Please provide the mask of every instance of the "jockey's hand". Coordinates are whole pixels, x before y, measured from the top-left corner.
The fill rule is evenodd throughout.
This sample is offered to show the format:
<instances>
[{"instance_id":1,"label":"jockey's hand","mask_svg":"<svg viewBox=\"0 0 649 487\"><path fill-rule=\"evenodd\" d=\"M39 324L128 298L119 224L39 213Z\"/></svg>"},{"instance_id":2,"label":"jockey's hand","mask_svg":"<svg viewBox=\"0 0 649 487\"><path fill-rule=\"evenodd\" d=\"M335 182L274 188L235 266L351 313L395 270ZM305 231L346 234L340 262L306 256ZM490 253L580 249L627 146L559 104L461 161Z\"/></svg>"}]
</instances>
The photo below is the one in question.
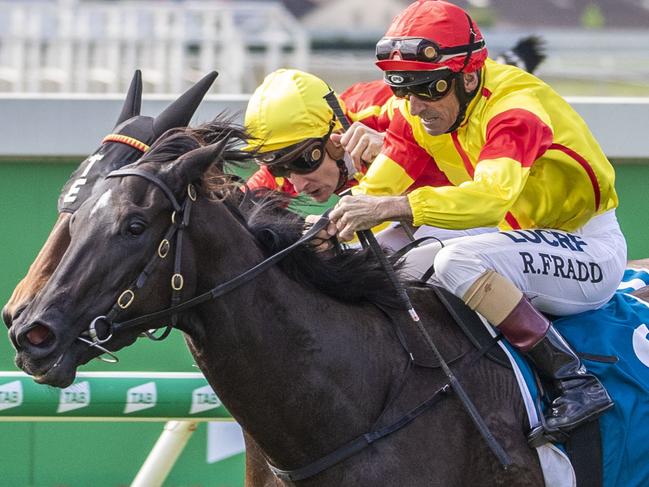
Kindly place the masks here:
<instances>
[{"instance_id":1,"label":"jockey's hand","mask_svg":"<svg viewBox=\"0 0 649 487\"><path fill-rule=\"evenodd\" d=\"M332 134L331 138L334 143L339 143L351 157L357 171L362 171L363 168L367 168L381 151L384 139L384 133L378 132L359 122L354 122L348 130L342 134Z\"/></svg>"},{"instance_id":2,"label":"jockey's hand","mask_svg":"<svg viewBox=\"0 0 649 487\"><path fill-rule=\"evenodd\" d=\"M309 244L314 247L316 252L321 252L328 251L333 249L333 244L331 240L337 233L337 229L335 224L331 220L326 227L319 231ZM320 215L307 215L305 219L305 232L320 219Z\"/></svg>"},{"instance_id":3,"label":"jockey's hand","mask_svg":"<svg viewBox=\"0 0 649 487\"><path fill-rule=\"evenodd\" d=\"M353 238L355 232L369 229L385 221L397 220L412 221L412 211L406 196L378 196L359 195L355 196L343 196L328 216L336 225L339 240L348 241Z\"/></svg>"}]
</instances>

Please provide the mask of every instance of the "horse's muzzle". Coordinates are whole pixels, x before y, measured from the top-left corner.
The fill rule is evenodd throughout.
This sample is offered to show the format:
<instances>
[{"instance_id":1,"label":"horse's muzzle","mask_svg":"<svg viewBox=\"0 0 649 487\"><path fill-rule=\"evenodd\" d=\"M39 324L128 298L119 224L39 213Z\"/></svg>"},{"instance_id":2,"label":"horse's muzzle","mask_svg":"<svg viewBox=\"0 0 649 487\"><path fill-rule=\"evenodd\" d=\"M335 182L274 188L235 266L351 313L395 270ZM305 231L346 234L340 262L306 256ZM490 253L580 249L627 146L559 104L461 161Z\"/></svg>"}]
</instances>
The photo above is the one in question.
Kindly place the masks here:
<instances>
[{"instance_id":1,"label":"horse's muzzle","mask_svg":"<svg viewBox=\"0 0 649 487\"><path fill-rule=\"evenodd\" d=\"M7 307L3 307L2 310L2 317L3 321L7 327L7 328L11 328L12 322L12 316L10 312L5 308Z\"/></svg>"}]
</instances>

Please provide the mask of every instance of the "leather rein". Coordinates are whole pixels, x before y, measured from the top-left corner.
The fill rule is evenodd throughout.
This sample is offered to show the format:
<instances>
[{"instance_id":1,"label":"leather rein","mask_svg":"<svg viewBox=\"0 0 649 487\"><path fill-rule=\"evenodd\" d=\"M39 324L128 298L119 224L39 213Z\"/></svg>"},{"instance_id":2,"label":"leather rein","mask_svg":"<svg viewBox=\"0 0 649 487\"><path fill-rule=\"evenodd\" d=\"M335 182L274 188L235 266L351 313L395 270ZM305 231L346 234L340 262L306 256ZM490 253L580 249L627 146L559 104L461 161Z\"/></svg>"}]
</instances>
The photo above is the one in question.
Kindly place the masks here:
<instances>
[{"instance_id":1,"label":"leather rein","mask_svg":"<svg viewBox=\"0 0 649 487\"><path fill-rule=\"evenodd\" d=\"M78 339L110 356L112 360L103 359L110 362L117 362L118 358L104 347L105 343L109 342L114 334L165 317L171 316L171 324L155 326L144 332L146 336L154 340L161 340L167 337L178 321L178 313L195 307L207 301L215 299L245 284L281 260L297 247L313 239L319 231L326 227L328 219L323 217L317 222L294 243L264 260L241 274L199 295L181 302L181 292L184 286L184 278L181 271L183 233L189 223L192 204L197 200L197 191L192 183L187 186L186 196L182 204L178 202L172 191L164 181L149 173L135 169L121 169L109 173L105 178L133 176L144 178L155 185L163 192L173 208L170 225L159 245L157 251L149 260L142 271L121 294L108 312L93 319L88 328ZM143 287L156 266L168 256L174 235L176 243L174 261L174 272L171 278L172 297L170 307L121 322L115 321L135 300L136 292ZM165 328L164 332L159 336L154 336L151 330ZM103 325L104 331L100 332L99 325Z\"/></svg>"},{"instance_id":2,"label":"leather rein","mask_svg":"<svg viewBox=\"0 0 649 487\"><path fill-rule=\"evenodd\" d=\"M136 327L148 322L171 316L171 324L156 326L146 331L145 335L154 340L163 340L177 324L178 313L222 296L248 282L284 258L297 247L311 241L330 222L325 214L294 243L265 259L241 274L199 295L181 302L181 292L184 286L184 280L181 269L182 242L184 231L188 225L192 206L198 197L194 185L188 184L184 201L180 204L166 183L152 174L135 169L121 169L110 172L105 178L133 176L144 178L159 188L165 195L173 207L170 225L159 245L157 251L149 260L142 271L121 294L108 312L93 319L88 328L78 339L110 356L113 360L104 361L117 362L118 358L103 346L115 333ZM403 428L438 402L444 395L452 390L456 392L462 391L447 365L445 371L450 380L437 389L424 401L393 422L381 428L373 427L371 431L359 436L318 459L300 468L288 470L277 468L266 459L268 466L277 478L287 481L296 481L312 477L354 455L376 441ZM174 262L174 272L171 279L172 294L171 305L167 308L121 322L114 320L134 302L137 290L142 288L156 266L168 256L174 235L176 239ZM151 329L166 328L158 338L152 334ZM490 433L485 436L491 449L495 441ZM97 326L101 322L106 328L101 337ZM386 269L394 272L389 264L382 262ZM386 411L389 404L386 405L380 416ZM502 464L509 465L508 459Z\"/></svg>"}]
</instances>

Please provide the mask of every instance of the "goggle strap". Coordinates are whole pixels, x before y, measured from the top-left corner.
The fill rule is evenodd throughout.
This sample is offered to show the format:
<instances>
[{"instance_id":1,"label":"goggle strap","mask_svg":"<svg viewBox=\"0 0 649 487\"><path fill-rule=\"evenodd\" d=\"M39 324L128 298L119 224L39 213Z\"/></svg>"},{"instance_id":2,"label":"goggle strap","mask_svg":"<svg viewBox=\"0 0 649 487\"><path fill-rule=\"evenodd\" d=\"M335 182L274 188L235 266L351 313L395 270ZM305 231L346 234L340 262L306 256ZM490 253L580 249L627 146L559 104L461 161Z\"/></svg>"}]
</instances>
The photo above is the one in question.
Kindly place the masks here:
<instances>
[{"instance_id":1,"label":"goggle strap","mask_svg":"<svg viewBox=\"0 0 649 487\"><path fill-rule=\"evenodd\" d=\"M462 68L459 72L463 72L466 67L470 61L473 50L475 35L473 28L472 20L468 14L466 14L469 25L469 29L470 33L468 48ZM482 40L482 44L484 45L484 40Z\"/></svg>"},{"instance_id":2,"label":"goggle strap","mask_svg":"<svg viewBox=\"0 0 649 487\"><path fill-rule=\"evenodd\" d=\"M321 139L317 141L312 139L296 145L295 149L292 150L284 154L277 159L271 162L270 165L278 164L281 165L287 161L291 161L304 154L310 146L317 142L322 143ZM321 144L323 148L324 148L324 144Z\"/></svg>"},{"instance_id":3,"label":"goggle strap","mask_svg":"<svg viewBox=\"0 0 649 487\"><path fill-rule=\"evenodd\" d=\"M485 44L485 40L480 40L476 42L473 41L474 37L473 31L471 31L471 39L469 44L468 44L446 48L440 48L438 51L439 54L446 55L461 54L466 53L470 53L476 50L483 48Z\"/></svg>"}]
</instances>

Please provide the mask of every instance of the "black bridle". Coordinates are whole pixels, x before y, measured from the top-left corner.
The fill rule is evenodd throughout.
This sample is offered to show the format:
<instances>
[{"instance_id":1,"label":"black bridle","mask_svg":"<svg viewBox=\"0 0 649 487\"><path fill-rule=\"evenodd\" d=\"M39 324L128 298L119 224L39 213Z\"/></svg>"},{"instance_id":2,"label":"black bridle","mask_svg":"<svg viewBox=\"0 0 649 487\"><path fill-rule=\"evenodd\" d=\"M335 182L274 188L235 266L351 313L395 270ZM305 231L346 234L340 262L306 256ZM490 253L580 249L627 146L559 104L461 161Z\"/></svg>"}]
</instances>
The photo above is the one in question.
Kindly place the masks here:
<instances>
[{"instance_id":1,"label":"black bridle","mask_svg":"<svg viewBox=\"0 0 649 487\"><path fill-rule=\"evenodd\" d=\"M192 308L207 301L215 299L243 285L278 262L299 246L311 240L327 225L329 220L325 217L321 218L293 244L276 253L239 275L199 295L181 302L181 293L184 286L184 278L181 271L183 234L189 223L192 204L198 199L196 189L193 184L188 185L184 201L179 203L173 192L165 182L150 173L135 169L123 169L110 172L105 178L133 176L144 178L159 188L164 194L173 208L170 225L159 245L157 251L149 260L142 271L119 296L108 312L93 319L88 328L78 339L110 356L113 362L119 361L117 357L103 346L110 341L115 333L134 328L148 322L171 316L171 324L154 326L142 333L153 340L161 340L167 337L173 328L177 325L179 313ZM171 279L172 296L170 307L121 322L115 321L135 300L136 291L142 288L157 265L165 259L169 253L175 235L174 272ZM154 336L151 330L165 328L164 332L159 336ZM100 336L98 328L99 323L104 324L105 330Z\"/></svg>"}]
</instances>

